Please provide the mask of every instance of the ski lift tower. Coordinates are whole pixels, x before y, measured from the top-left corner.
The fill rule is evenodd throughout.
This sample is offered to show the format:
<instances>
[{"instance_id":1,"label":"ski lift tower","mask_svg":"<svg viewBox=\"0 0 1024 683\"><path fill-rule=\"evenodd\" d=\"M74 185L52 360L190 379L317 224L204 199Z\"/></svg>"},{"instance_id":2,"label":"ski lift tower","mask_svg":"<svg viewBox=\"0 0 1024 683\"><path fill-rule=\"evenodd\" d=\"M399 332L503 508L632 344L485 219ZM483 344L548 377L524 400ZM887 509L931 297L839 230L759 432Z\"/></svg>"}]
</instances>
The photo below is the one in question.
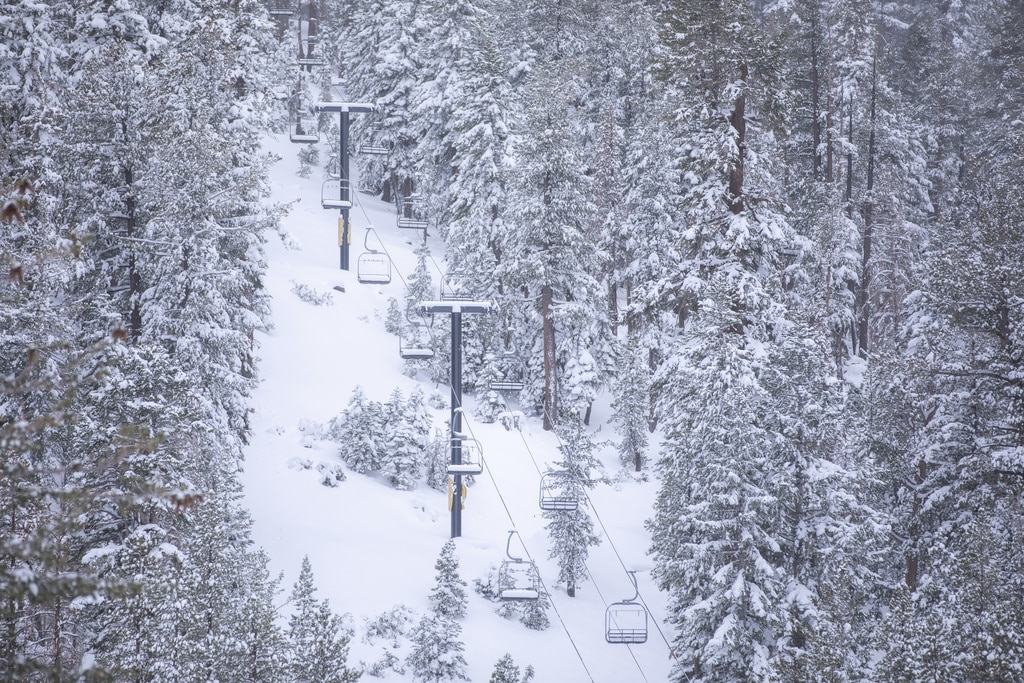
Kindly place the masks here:
<instances>
[{"instance_id":1,"label":"ski lift tower","mask_svg":"<svg viewBox=\"0 0 1024 683\"><path fill-rule=\"evenodd\" d=\"M451 393L451 456L449 472L453 475L453 496L451 508L451 538L462 536L461 514L462 502L462 474L459 467L463 465L462 456L462 441L467 438L462 433L462 363L461 350L463 313L488 313L492 307L491 302L464 300L424 301L420 307L423 313L442 313L451 315L451 373L450 377Z\"/></svg>"},{"instance_id":2,"label":"ski lift tower","mask_svg":"<svg viewBox=\"0 0 1024 683\"><path fill-rule=\"evenodd\" d=\"M336 205L332 201L332 206L337 206L340 211L338 227L338 240L340 256L340 269L349 271L349 249L351 241L350 210L352 205L351 196L351 177L349 169L349 113L368 113L376 110L376 106L369 103L318 102L315 106L315 112L337 112L340 116L340 141L338 157L340 181L338 185L339 196Z\"/></svg>"}]
</instances>

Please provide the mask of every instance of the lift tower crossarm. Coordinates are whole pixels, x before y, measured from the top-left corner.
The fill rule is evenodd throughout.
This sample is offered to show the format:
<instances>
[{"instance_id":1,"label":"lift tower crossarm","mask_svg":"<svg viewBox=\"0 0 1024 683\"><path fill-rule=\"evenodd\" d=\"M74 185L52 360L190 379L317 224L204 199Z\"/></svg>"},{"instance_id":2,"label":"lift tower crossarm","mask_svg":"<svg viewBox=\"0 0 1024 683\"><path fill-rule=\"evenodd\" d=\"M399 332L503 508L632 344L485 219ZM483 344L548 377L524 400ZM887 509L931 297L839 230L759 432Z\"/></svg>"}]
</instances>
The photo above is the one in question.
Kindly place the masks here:
<instances>
[{"instance_id":1,"label":"lift tower crossarm","mask_svg":"<svg viewBox=\"0 0 1024 683\"><path fill-rule=\"evenodd\" d=\"M314 108L318 112L339 112L362 113L369 113L377 110L376 104L368 103L347 103L328 101L321 101L316 103Z\"/></svg>"},{"instance_id":2,"label":"lift tower crossarm","mask_svg":"<svg viewBox=\"0 0 1024 683\"><path fill-rule=\"evenodd\" d=\"M421 310L425 313L480 313L489 312L493 306L490 302L482 301L456 301L446 300L444 301L425 301L421 303Z\"/></svg>"}]
</instances>

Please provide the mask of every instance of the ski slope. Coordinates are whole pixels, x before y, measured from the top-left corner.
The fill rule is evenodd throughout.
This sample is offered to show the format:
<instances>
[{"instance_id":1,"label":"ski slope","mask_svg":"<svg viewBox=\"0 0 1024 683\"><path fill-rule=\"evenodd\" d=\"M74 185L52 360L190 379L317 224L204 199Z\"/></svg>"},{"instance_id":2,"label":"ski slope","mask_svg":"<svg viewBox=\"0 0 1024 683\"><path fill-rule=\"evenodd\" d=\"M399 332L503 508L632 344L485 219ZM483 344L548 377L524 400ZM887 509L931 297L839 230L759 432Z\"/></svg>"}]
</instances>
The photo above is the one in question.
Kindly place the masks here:
<instances>
[{"instance_id":1,"label":"ski slope","mask_svg":"<svg viewBox=\"0 0 1024 683\"><path fill-rule=\"evenodd\" d=\"M254 520L253 539L269 553L272 573L282 573L282 605L298 576L303 555L310 557L320 597L328 598L335 613L349 613L355 633L350 650L349 665L375 662L390 644L364 642L364 621L402 604L422 615L430 610L428 596L435 580L434 564L451 528L446 495L421 484L414 491L396 491L380 478L346 472L348 478L333 488L322 484L317 463L340 464L333 444L316 433L343 410L357 384L371 400L384 402L396 386L407 396L418 383L428 397L436 392L448 402L449 388L404 375L396 338L383 329L388 297L404 298L403 280L416 266L413 250L422 233L396 228L394 208L364 193L354 192L352 271L340 271L336 238L338 211L320 208L320 187L326 172L316 167L309 178L299 177L298 147L284 135L268 138L265 149L281 158L272 169L273 202L294 203L283 223L289 238L269 237L266 288L272 298L272 329L257 338L261 383L253 398L252 435L243 469L244 501ZM573 599L554 586L558 565L548 558L548 542L538 498L540 471L558 458L557 441L535 417L526 420L520 433L471 419L473 397L467 396L468 427L483 446L485 469L468 492L457 549L461 576L468 584L469 606L461 634L470 681L488 681L496 661L508 652L519 666L533 665L538 683L666 681L672 664L665 639L664 598L651 581L644 520L650 516L656 481L638 481L618 465L606 398L595 405L591 423L610 482L589 492L601 544L591 550L588 564L593 580L582 583ZM516 529L551 595L550 628L538 632L494 614L496 606L473 591L473 583L502 561L510 529ZM651 613L649 641L641 645L611 645L604 641L605 605L634 595L626 569L637 571L640 593ZM395 275L389 285L358 284L355 269L366 226L372 224L393 259ZM330 299L328 306L308 303L293 291L300 284ZM412 675L390 671L379 679L364 674L363 680L412 681ZM448 410L432 410L435 428L443 427ZM442 263L443 245L431 237L431 254ZM392 653L403 660L412 648L407 641ZM321 142L321 159L326 157L327 142Z\"/></svg>"}]
</instances>

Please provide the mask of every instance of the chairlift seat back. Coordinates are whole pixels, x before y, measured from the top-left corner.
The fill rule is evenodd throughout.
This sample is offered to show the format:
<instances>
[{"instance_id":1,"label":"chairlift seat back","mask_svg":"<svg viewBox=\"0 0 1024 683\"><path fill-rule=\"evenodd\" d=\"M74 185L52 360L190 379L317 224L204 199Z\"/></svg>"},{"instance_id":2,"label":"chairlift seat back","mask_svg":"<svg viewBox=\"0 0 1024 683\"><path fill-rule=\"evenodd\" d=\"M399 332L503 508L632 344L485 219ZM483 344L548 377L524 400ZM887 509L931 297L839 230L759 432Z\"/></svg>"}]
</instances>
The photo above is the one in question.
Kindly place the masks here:
<instances>
[{"instance_id":1,"label":"chairlift seat back","mask_svg":"<svg viewBox=\"0 0 1024 683\"><path fill-rule=\"evenodd\" d=\"M357 282L365 284L389 284L392 278L390 258L385 254L378 252L372 251L361 254L357 261Z\"/></svg>"},{"instance_id":2,"label":"chairlift seat back","mask_svg":"<svg viewBox=\"0 0 1024 683\"><path fill-rule=\"evenodd\" d=\"M641 644L647 641L648 633L648 614L643 605L631 602L618 602L609 606L606 611L606 625L605 634L606 642L613 644Z\"/></svg>"}]
</instances>

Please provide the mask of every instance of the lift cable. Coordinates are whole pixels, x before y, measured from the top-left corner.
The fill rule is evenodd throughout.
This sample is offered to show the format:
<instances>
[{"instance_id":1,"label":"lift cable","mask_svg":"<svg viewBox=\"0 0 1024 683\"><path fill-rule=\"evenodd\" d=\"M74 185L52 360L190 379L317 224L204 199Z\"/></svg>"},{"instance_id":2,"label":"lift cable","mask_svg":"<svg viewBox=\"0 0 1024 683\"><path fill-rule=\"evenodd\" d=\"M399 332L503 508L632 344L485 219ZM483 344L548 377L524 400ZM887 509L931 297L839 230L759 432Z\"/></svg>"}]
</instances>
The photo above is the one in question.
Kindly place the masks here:
<instances>
[{"instance_id":1,"label":"lift cable","mask_svg":"<svg viewBox=\"0 0 1024 683\"><path fill-rule=\"evenodd\" d=\"M580 663L592 683L594 683L594 677L587 666L587 662L571 634L560 611L558 611L558 605L556 605L554 600L549 599L548 603L555 611L555 615L558 616L558 622L565 633L565 637L569 639L569 642L580 660ZM513 528L517 528L512 512L509 508L508 504L502 494L502 490L492 470L486 463L486 462L481 454L480 460L490 476L486 477L495 488L495 492L505 509L505 514L509 517L509 522ZM537 566L536 562L526 546L526 542L519 537L522 548L530 562ZM467 421L463 421L463 428L471 437L476 438L474 433L472 424ZM541 587L548 596L552 595L539 572L536 579L541 583ZM462 411L463 409L460 404L459 410ZM464 420L467 416L463 412Z\"/></svg>"},{"instance_id":2,"label":"lift cable","mask_svg":"<svg viewBox=\"0 0 1024 683\"><path fill-rule=\"evenodd\" d=\"M614 552L620 564L628 575L628 570L613 542L591 499L587 496L585 487L581 487L593 512L597 516L603 532ZM591 581L594 585L596 591L606 609L610 606L603 594L596 579L588 566L584 563ZM536 458L525 437L520 430L520 437L525 448L539 475L541 471ZM631 646L627 644L627 648L643 679L647 681L645 673ZM556 432L554 434L560 446L564 445ZM502 400L506 407L510 409L508 402L502 396ZM650 613L649 609L640 597L645 609ZM672 651L671 645L668 651Z\"/></svg>"},{"instance_id":3,"label":"lift cable","mask_svg":"<svg viewBox=\"0 0 1024 683\"><path fill-rule=\"evenodd\" d=\"M591 683L595 683L595 679L591 673L582 654L574 640L569 629L553 600L549 600L549 604L551 605L579 660ZM516 526L515 521L506 501L499 488L495 480L494 476L488 476L502 504L510 523L515 528ZM463 428L471 437L476 438L472 430L472 426L468 421L464 421ZM401 281L408 286L406 281L397 265L392 261L395 271ZM369 218L365 209L360 202L353 202L359 205L360 209L369 224ZM532 563L533 559L525 542L522 542L523 549ZM431 337L431 341L436 344L438 342L432 329L428 327L428 332ZM542 578L538 575L539 580L542 588L548 595L551 595L546 586ZM486 464L486 460L482 454L480 456L481 463L490 473L490 469ZM444 383L451 389L451 382L448 378ZM457 409L462 410L463 406L458 406ZM465 412L462 417L466 417Z\"/></svg>"},{"instance_id":4,"label":"lift cable","mask_svg":"<svg viewBox=\"0 0 1024 683\"><path fill-rule=\"evenodd\" d=\"M556 605L552 599L549 602L554 610L561 624L581 663L588 676L593 683L594 679L588 668L584 659ZM508 518L513 527L516 528L515 521L505 499L498 486L494 476L489 476L488 478L491 482L500 500ZM602 529L609 541L620 563L624 570L628 571L625 564L614 545L603 522L600 518L588 495L587 500L598 519ZM540 476L542 473L537 460L529 446L529 445L521 431L517 430L535 468ZM358 206L369 227L370 221L366 209L360 201L356 198L353 204ZM627 647L644 680L648 681L640 664L631 648ZM395 272L404 285L408 287L407 281L392 258L392 263ZM603 603L607 609L608 604L588 568L587 570ZM473 432L471 423L464 421L463 427L471 437L475 438ZM431 341L436 344L438 341L432 328L428 327L428 333L431 337ZM532 556L524 541L522 545L527 557L533 562ZM490 473L490 467L486 465L486 460L481 452L480 459L482 464ZM551 594L542 578L538 577L540 579L542 587L549 596ZM384 253L391 259L391 255L381 241L381 247ZM431 254L430 259L440 274L441 270ZM443 382L452 390L450 378ZM502 396L502 400L506 407L510 409L508 402ZM564 445L556 432L555 436L560 445ZM650 612L643 599L640 595L640 599L646 609ZM657 627L664 640L665 637L660 628L661 627ZM369 230L373 230L376 236L375 228L368 227ZM459 406L458 409L463 411L463 406ZM463 418L468 417L463 412ZM668 645L667 638L665 643ZM671 645L669 649L671 653Z\"/></svg>"},{"instance_id":5,"label":"lift cable","mask_svg":"<svg viewBox=\"0 0 1024 683\"><path fill-rule=\"evenodd\" d=\"M629 570L613 540L597 509L584 486L583 493L600 526L623 570L628 574ZM670 657L675 658L674 649L660 627L659 620L653 619L654 624L670 653ZM652 613L648 606L642 595L637 587L637 596L644 608L650 613ZM564 445L556 430L552 430L560 446ZM542 409L544 414L548 414L546 407Z\"/></svg>"}]
</instances>

